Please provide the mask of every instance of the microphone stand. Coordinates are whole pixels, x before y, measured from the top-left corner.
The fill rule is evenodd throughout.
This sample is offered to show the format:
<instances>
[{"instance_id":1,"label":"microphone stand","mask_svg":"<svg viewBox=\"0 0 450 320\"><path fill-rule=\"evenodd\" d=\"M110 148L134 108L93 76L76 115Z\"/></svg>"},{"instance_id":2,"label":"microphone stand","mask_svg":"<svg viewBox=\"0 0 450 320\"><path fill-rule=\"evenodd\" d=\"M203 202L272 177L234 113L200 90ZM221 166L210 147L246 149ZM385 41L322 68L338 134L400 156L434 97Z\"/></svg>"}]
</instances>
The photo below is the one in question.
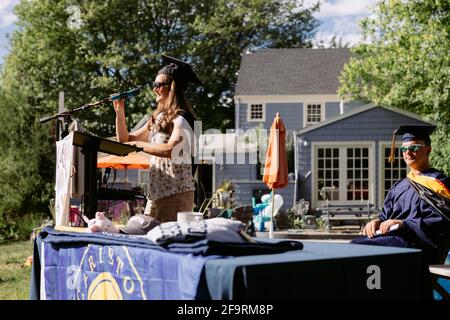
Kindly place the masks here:
<instances>
[{"instance_id":1,"label":"microphone stand","mask_svg":"<svg viewBox=\"0 0 450 320\"><path fill-rule=\"evenodd\" d=\"M55 118L59 118L61 117L65 118L69 117L76 112L86 110L100 105L104 103L112 101L112 97L110 97L91 103L85 104L79 107L61 112L48 117L44 117L40 119L40 123L44 123Z\"/></svg>"},{"instance_id":2,"label":"microphone stand","mask_svg":"<svg viewBox=\"0 0 450 320\"><path fill-rule=\"evenodd\" d=\"M129 98L131 97L140 91L142 87L139 86L135 88L125 92L120 93L98 101L92 103L88 103L76 108L57 113L53 115L48 117L44 117L40 119L40 123L44 123L49 121L55 118L64 118L64 129L61 135L61 139L68 135L68 130L69 124L71 120L71 115L79 111L90 109L96 107L105 103L124 98ZM59 139L59 124L57 127L57 134Z\"/></svg>"}]
</instances>

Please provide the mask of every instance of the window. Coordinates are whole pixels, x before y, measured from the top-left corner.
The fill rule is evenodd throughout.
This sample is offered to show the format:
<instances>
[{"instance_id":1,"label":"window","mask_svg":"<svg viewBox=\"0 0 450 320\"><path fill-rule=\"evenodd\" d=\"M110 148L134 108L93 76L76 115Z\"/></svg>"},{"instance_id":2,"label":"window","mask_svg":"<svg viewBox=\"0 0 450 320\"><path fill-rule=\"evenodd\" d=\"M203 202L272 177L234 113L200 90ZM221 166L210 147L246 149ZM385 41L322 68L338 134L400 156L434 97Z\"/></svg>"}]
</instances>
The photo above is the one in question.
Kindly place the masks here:
<instances>
[{"instance_id":1,"label":"window","mask_svg":"<svg viewBox=\"0 0 450 320\"><path fill-rule=\"evenodd\" d=\"M321 122L322 120L322 105L320 104L307 104L306 111L306 126Z\"/></svg>"},{"instance_id":2,"label":"window","mask_svg":"<svg viewBox=\"0 0 450 320\"><path fill-rule=\"evenodd\" d=\"M263 104L251 104L249 109L248 120L249 121L265 121L265 112Z\"/></svg>"},{"instance_id":3,"label":"window","mask_svg":"<svg viewBox=\"0 0 450 320\"><path fill-rule=\"evenodd\" d=\"M405 178L407 174L407 167L405 161L403 161L403 156L398 147L395 148L395 156L396 154L395 160L392 165L388 162L390 151L390 146L384 146L383 158L384 170L384 174L382 177L383 180L382 185L382 194L385 198L389 190L395 182L402 178Z\"/></svg>"},{"instance_id":4,"label":"window","mask_svg":"<svg viewBox=\"0 0 450 320\"><path fill-rule=\"evenodd\" d=\"M317 170L317 184L318 200L339 200L339 165L340 167L339 158L339 148L318 148L317 152L317 159L318 163Z\"/></svg>"},{"instance_id":5,"label":"window","mask_svg":"<svg viewBox=\"0 0 450 320\"><path fill-rule=\"evenodd\" d=\"M369 152L368 148L347 148L347 200L369 200Z\"/></svg>"},{"instance_id":6,"label":"window","mask_svg":"<svg viewBox=\"0 0 450 320\"><path fill-rule=\"evenodd\" d=\"M349 145L347 146L318 146L315 150L315 189L316 197L319 202L327 200L334 201L344 201L342 202L371 200L371 163L370 159L371 151L371 147L367 146L361 146Z\"/></svg>"}]
</instances>

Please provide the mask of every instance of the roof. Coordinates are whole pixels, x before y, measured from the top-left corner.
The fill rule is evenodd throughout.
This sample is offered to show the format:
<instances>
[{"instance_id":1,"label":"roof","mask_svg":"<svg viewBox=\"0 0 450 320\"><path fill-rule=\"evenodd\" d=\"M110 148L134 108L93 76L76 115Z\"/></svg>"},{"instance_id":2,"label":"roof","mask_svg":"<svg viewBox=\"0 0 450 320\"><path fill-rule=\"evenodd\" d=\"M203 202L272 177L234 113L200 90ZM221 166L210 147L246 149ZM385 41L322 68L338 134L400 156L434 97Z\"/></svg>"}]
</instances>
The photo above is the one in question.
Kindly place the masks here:
<instances>
[{"instance_id":1,"label":"roof","mask_svg":"<svg viewBox=\"0 0 450 320\"><path fill-rule=\"evenodd\" d=\"M236 86L235 95L292 95L315 94L336 94L339 86L339 77L344 65L349 59L351 54L350 49L346 48L332 49L313 49L299 48L297 49L262 49L254 53L244 54L242 58Z\"/></svg>"},{"instance_id":2,"label":"roof","mask_svg":"<svg viewBox=\"0 0 450 320\"><path fill-rule=\"evenodd\" d=\"M430 124L434 125L435 123L433 121L425 120L417 114L398 108L394 107L390 107L378 105L371 103L363 105L341 115L336 116L316 124L307 127L297 131L296 135L299 136L311 131L313 131L331 124L342 120L356 115L374 108L381 108L398 113L411 118Z\"/></svg>"}]
</instances>

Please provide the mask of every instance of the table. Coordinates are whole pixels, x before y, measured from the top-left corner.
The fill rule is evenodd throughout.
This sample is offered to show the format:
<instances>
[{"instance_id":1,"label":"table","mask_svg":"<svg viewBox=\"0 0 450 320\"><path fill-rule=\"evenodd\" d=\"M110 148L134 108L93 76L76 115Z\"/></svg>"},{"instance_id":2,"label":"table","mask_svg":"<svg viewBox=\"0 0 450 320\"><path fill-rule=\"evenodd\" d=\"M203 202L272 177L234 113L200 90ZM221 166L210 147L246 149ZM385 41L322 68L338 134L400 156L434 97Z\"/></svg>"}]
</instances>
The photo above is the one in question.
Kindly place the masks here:
<instances>
[{"instance_id":1,"label":"table","mask_svg":"<svg viewBox=\"0 0 450 320\"><path fill-rule=\"evenodd\" d=\"M382 247L341 243L329 243L304 241L304 249L285 253L234 257L196 256L169 252L138 237L86 234L72 235L72 240L48 243L38 235L35 242L30 299L67 299L165 299L174 300L205 299L235 300L242 299L418 299L429 297L427 267L423 264L421 251L414 249ZM95 292L101 285L110 289ZM281 241L278 239L258 239L262 241ZM40 251L44 248L45 255Z\"/></svg>"},{"instance_id":2,"label":"table","mask_svg":"<svg viewBox=\"0 0 450 320\"><path fill-rule=\"evenodd\" d=\"M210 260L205 263L206 282L212 299L355 299L421 299L430 297L429 280L426 268L422 261L422 254L420 250L412 249L373 246L344 243L329 243L304 241L304 250L297 252L288 252L281 254L262 256L239 257L223 260ZM379 270L379 289L376 288L376 274Z\"/></svg>"}]
</instances>

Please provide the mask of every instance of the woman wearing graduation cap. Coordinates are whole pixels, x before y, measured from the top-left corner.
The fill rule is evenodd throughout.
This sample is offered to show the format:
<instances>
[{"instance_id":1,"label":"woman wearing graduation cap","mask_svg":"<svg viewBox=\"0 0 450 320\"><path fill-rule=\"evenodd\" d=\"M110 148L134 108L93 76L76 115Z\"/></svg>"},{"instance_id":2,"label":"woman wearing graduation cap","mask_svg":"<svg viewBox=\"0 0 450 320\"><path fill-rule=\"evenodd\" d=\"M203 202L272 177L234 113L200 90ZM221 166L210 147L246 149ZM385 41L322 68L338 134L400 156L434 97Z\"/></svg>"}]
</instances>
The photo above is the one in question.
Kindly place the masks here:
<instances>
[{"instance_id":1,"label":"woman wearing graduation cap","mask_svg":"<svg viewBox=\"0 0 450 320\"><path fill-rule=\"evenodd\" d=\"M194 143L193 129L195 116L185 95L185 91L190 83L202 84L195 74L190 65L174 58L162 55L163 60L166 64L158 73L153 84L153 92L155 93L157 106L146 126L132 133L127 130L123 100L113 101L116 114L116 134L118 142L131 143L143 148L144 152L150 154L149 182L147 196L148 200L145 213L162 222L177 220L177 212L192 211L194 207L194 196L195 186L192 174L192 159Z\"/></svg>"},{"instance_id":2,"label":"woman wearing graduation cap","mask_svg":"<svg viewBox=\"0 0 450 320\"><path fill-rule=\"evenodd\" d=\"M395 135L402 135L402 144L400 148L403 158L410 170L406 178L396 182L388 192L378 219L373 220L366 225L363 232L368 238L353 239L352 243L402 247L410 247L422 249L427 263L432 264L442 263L442 259L447 255L450 238L450 178L430 166L429 156L432 149L429 135L434 130L436 126L400 126L394 133L389 161L393 163L395 151Z\"/></svg>"}]
</instances>

